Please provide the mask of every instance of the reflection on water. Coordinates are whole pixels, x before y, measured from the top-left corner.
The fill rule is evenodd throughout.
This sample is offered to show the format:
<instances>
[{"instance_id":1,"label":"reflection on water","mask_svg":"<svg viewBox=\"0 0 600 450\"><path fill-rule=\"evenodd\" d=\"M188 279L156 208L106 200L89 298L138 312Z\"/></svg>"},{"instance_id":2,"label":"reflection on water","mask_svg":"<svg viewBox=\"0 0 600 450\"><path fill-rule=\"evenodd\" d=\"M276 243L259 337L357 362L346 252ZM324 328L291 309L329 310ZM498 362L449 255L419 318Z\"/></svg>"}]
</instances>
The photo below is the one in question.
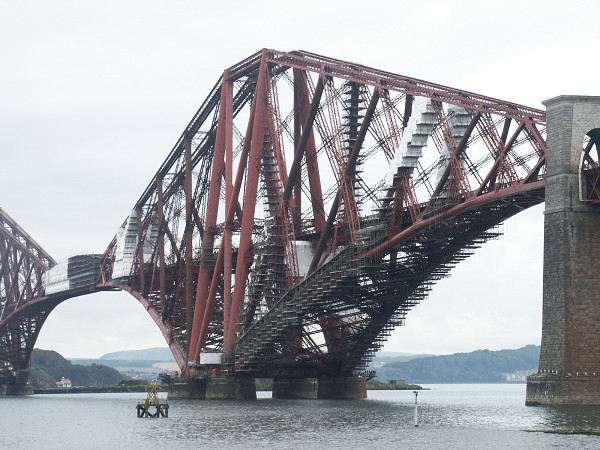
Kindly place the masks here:
<instances>
[{"instance_id":1,"label":"reflection on water","mask_svg":"<svg viewBox=\"0 0 600 450\"><path fill-rule=\"evenodd\" d=\"M600 430L600 408L593 406L582 406L580 407L566 406L560 407L549 407L543 408L544 423L548 429L567 430Z\"/></svg>"},{"instance_id":2,"label":"reflection on water","mask_svg":"<svg viewBox=\"0 0 600 450\"><path fill-rule=\"evenodd\" d=\"M600 448L600 438L594 436L533 433L524 430L583 429L600 429L600 407L528 407L524 405L526 385L432 385L419 394L419 428L414 428L414 394L410 391L369 391L369 400L272 400L269 393L259 393L259 399L251 402L205 401L170 401L169 419L137 419L135 407L140 394L110 394L42 395L25 398L10 398L0 399L4 413L0 433L0 448L125 448L142 447L183 449L188 448L394 448L402 447L436 449L458 448L465 449L496 448Z\"/></svg>"}]
</instances>

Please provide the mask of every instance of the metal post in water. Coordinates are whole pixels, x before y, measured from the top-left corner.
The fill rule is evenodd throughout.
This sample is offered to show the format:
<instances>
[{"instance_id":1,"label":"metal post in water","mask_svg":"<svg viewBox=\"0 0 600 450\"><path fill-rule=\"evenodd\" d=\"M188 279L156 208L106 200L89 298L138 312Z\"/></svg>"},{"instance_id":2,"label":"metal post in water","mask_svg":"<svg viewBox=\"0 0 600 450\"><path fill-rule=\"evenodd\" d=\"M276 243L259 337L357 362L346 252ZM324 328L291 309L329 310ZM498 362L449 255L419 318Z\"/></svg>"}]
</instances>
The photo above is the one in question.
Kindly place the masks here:
<instances>
[{"instance_id":1,"label":"metal post in water","mask_svg":"<svg viewBox=\"0 0 600 450\"><path fill-rule=\"evenodd\" d=\"M418 391L413 391L413 392L415 395L415 404L414 421L415 427L418 427L418 402L417 404Z\"/></svg>"}]
</instances>

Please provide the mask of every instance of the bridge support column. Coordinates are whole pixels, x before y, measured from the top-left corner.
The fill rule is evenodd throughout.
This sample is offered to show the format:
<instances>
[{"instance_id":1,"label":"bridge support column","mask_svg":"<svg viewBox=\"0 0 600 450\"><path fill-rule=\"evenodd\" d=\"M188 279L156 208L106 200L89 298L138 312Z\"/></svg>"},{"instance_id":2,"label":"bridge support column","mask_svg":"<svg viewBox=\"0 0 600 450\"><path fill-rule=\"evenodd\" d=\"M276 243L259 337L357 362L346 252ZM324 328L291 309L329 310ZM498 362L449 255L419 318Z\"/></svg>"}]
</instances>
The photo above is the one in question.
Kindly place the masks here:
<instances>
[{"instance_id":1,"label":"bridge support column","mask_svg":"<svg viewBox=\"0 0 600 450\"><path fill-rule=\"evenodd\" d=\"M273 379L272 398L285 399L316 399L318 392L318 380L315 378L294 379L290 378L278 378Z\"/></svg>"},{"instance_id":2,"label":"bridge support column","mask_svg":"<svg viewBox=\"0 0 600 450\"><path fill-rule=\"evenodd\" d=\"M33 395L33 387L29 385L0 385L0 397L6 396L13 397L17 397Z\"/></svg>"},{"instance_id":3,"label":"bridge support column","mask_svg":"<svg viewBox=\"0 0 600 450\"><path fill-rule=\"evenodd\" d=\"M350 399L367 398L366 378L361 377L342 377L338 378L320 378L318 381L318 390L317 397L320 399Z\"/></svg>"},{"instance_id":4,"label":"bridge support column","mask_svg":"<svg viewBox=\"0 0 600 450\"><path fill-rule=\"evenodd\" d=\"M256 400L256 390L255 379L251 377L245 378L217 377L212 379L207 383L206 394L206 399L219 400Z\"/></svg>"},{"instance_id":5,"label":"bridge support column","mask_svg":"<svg viewBox=\"0 0 600 450\"><path fill-rule=\"evenodd\" d=\"M562 96L543 102L547 109L547 161L544 235L543 310L542 339L539 371L528 378L526 403L530 405L539 404L600 404L600 277L597 272L597 262L600 255L600 205L592 205L586 201L585 187L581 190L580 178L583 140L587 134L595 141L600 138L600 97Z\"/></svg>"},{"instance_id":6,"label":"bridge support column","mask_svg":"<svg viewBox=\"0 0 600 450\"><path fill-rule=\"evenodd\" d=\"M206 388L207 384L204 382L189 381L191 382L179 383L175 383L170 386L168 394L168 400L177 399L202 400L206 398Z\"/></svg>"},{"instance_id":7,"label":"bridge support column","mask_svg":"<svg viewBox=\"0 0 600 450\"><path fill-rule=\"evenodd\" d=\"M29 369L21 369L16 371L15 375L5 381L9 381L5 384L0 384L0 397L13 396L24 396L33 395L33 387L28 384L29 374Z\"/></svg>"}]
</instances>

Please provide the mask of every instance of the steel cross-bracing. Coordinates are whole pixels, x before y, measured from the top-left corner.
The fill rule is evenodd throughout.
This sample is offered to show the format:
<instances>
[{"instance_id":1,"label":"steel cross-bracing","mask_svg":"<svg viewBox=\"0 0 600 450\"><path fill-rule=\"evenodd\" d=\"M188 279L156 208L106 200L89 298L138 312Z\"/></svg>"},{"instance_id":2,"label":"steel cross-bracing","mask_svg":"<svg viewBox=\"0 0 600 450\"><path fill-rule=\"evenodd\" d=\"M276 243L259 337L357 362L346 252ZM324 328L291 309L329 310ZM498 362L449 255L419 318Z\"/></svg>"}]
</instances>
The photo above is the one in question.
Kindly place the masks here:
<instances>
[{"instance_id":1,"label":"steel cross-bracing","mask_svg":"<svg viewBox=\"0 0 600 450\"><path fill-rule=\"evenodd\" d=\"M0 384L13 384L19 371L27 369L35 341L45 320L56 304L45 301L43 278L46 271L57 263L39 246L33 238L18 225L4 210L0 208Z\"/></svg>"},{"instance_id":2,"label":"steel cross-bracing","mask_svg":"<svg viewBox=\"0 0 600 450\"><path fill-rule=\"evenodd\" d=\"M165 336L181 368L199 367L203 354L220 353L235 372L261 376L346 376L362 369L393 328L402 323L407 312L426 296L432 285L487 240L499 236L502 221L543 200L546 153L544 111L302 51L284 52L264 49L224 71L135 205L101 259L97 288L124 288L142 302Z\"/></svg>"},{"instance_id":3,"label":"steel cross-bracing","mask_svg":"<svg viewBox=\"0 0 600 450\"><path fill-rule=\"evenodd\" d=\"M0 384L14 382L20 370L26 368L41 326L55 306L72 297L102 290L125 289L143 304L164 335L182 371L195 378L203 367L203 356L221 353L223 365L231 374L270 377L297 377L348 376L364 369L372 355L413 306L425 298L432 285L483 243L501 234L502 221L544 199L546 151L544 111L302 51L284 52L264 49L224 71L102 255L77 255L57 264L12 219L0 209ZM583 143L582 165L589 201L599 201L597 145Z\"/></svg>"},{"instance_id":4,"label":"steel cross-bracing","mask_svg":"<svg viewBox=\"0 0 600 450\"><path fill-rule=\"evenodd\" d=\"M584 200L596 204L600 204L600 132L597 130L592 130L585 139L582 152L580 165L581 169L580 175L583 179L580 183L580 200Z\"/></svg>"}]
</instances>

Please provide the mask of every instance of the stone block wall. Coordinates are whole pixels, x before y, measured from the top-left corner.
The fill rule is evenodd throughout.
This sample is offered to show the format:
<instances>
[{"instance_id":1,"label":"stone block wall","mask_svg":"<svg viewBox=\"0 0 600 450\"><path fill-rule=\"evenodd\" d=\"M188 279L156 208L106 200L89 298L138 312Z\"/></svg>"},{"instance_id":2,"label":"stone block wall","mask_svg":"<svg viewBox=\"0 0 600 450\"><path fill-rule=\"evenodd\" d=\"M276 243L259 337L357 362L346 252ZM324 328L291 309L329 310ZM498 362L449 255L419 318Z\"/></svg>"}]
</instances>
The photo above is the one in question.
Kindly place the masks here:
<instances>
[{"instance_id":1,"label":"stone block wall","mask_svg":"<svg viewBox=\"0 0 600 450\"><path fill-rule=\"evenodd\" d=\"M600 403L600 277L597 272L597 262L600 257L600 206L590 204L582 200L580 169L583 140L587 133L600 127L600 97L562 96L543 102L547 108L547 151L546 196L544 226L543 323L539 372L528 379L527 394L528 403L557 404L574 403Z\"/></svg>"}]
</instances>

